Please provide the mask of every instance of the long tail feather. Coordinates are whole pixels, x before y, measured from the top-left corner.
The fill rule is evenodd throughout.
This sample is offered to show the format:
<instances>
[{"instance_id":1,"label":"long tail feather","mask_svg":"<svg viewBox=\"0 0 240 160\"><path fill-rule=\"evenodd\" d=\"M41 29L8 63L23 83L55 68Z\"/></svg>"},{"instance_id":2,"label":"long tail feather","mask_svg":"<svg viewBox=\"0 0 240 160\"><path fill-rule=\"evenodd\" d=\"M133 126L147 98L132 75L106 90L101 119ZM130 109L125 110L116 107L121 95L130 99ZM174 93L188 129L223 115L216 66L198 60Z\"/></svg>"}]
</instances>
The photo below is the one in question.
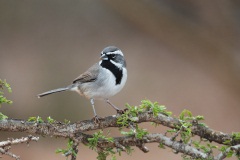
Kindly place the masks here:
<instances>
[{"instance_id":1,"label":"long tail feather","mask_svg":"<svg viewBox=\"0 0 240 160\"><path fill-rule=\"evenodd\" d=\"M38 98L42 98L41 97L49 95L55 93L69 90L69 87L64 87L66 88L60 88L52 90L42 93L38 95Z\"/></svg>"}]
</instances>

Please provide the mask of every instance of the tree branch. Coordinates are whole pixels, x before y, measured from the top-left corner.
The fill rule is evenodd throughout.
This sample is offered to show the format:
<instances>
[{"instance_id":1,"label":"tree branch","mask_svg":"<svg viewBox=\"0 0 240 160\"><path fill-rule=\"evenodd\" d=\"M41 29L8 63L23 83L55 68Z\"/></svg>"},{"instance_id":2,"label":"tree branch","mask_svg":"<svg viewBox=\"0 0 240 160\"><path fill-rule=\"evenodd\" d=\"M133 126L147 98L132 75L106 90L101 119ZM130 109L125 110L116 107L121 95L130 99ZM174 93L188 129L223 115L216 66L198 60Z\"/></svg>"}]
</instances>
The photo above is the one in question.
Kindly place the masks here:
<instances>
[{"instance_id":1,"label":"tree branch","mask_svg":"<svg viewBox=\"0 0 240 160\"><path fill-rule=\"evenodd\" d=\"M222 160L226 158L228 153L231 151L235 151L236 153L240 153L240 145L234 145L236 146L232 146L228 148L227 148L225 152L221 152L219 155L214 158L214 160Z\"/></svg>"},{"instance_id":2,"label":"tree branch","mask_svg":"<svg viewBox=\"0 0 240 160\"><path fill-rule=\"evenodd\" d=\"M171 138L169 138L161 134L157 133L152 133L154 134L147 134L144 138L143 140L136 140L136 138L132 136L126 137L120 137L114 138L114 142L110 143L106 143L105 141L99 141L99 145L105 148L108 147L116 147L115 144L116 142L124 146L136 146L140 144L153 143L155 142L160 143L173 149L178 152L183 153L192 157L196 158L200 158L204 159L207 158L208 155L192 147L181 142L171 140ZM140 149L144 152L146 152L145 149Z\"/></svg>"},{"instance_id":3,"label":"tree branch","mask_svg":"<svg viewBox=\"0 0 240 160\"><path fill-rule=\"evenodd\" d=\"M22 132L31 133L29 134L48 135L57 136L67 138L74 137L75 133L107 128L112 127L122 127L117 124L117 115L112 115L114 116L109 116L104 118L100 120L101 124L97 124L91 120L86 120L70 124L64 124L59 122L51 124L43 122L44 123L35 123L22 120L12 119L8 119L0 121L0 131ZM240 140L234 140L231 135L222 132L216 131L208 127L197 124L193 124L192 128L192 133L202 138L208 139L209 141L213 141L217 143L222 144L227 140L231 141L231 144L234 145L240 144ZM144 113L139 113L136 123L148 122L154 122L165 126L174 129L177 125L181 125L180 121L176 118L171 117L160 113L155 118L152 113L146 112L142 112Z\"/></svg>"},{"instance_id":4,"label":"tree branch","mask_svg":"<svg viewBox=\"0 0 240 160\"><path fill-rule=\"evenodd\" d=\"M72 147L74 152L71 153L72 160L76 160L76 154L78 151L77 147L79 143L88 144L89 140L88 139L93 137L92 135L84 134L85 131L101 129L112 127L121 127L117 122L117 117L120 115L113 115L101 119L99 124L97 124L91 120L87 120L76 122L77 123L66 124L59 122L50 123L44 122L39 123L33 122L23 121L25 120L10 119L0 120L0 131L23 132L40 135L47 136L52 136L72 139L74 143ZM108 148L116 148L125 151L127 146L136 146L145 153L149 151L145 144L150 143L157 143L162 144L169 147L173 149L177 152L183 153L192 157L197 158L205 159L210 155L204 153L188 144L185 144L181 141L177 141L175 140L178 135L173 138L157 133L143 135L143 139L138 139L134 136L113 137L113 141L99 140L97 144L99 148L99 152L101 152L101 149ZM202 138L222 144L227 140L230 141L230 145L240 145L240 139L234 139L232 135L216 131L200 124L194 122L192 123L191 132L193 135L197 135ZM150 111L144 111L146 112L139 113L137 118L135 119L134 123L150 122L154 122L158 124L161 124L172 129L176 129L176 126L181 126L180 120L160 113L155 116ZM0 144L7 144L11 142L1 142ZM219 159L227 154L222 155L218 155ZM10 143L14 143L13 141Z\"/></svg>"}]
</instances>

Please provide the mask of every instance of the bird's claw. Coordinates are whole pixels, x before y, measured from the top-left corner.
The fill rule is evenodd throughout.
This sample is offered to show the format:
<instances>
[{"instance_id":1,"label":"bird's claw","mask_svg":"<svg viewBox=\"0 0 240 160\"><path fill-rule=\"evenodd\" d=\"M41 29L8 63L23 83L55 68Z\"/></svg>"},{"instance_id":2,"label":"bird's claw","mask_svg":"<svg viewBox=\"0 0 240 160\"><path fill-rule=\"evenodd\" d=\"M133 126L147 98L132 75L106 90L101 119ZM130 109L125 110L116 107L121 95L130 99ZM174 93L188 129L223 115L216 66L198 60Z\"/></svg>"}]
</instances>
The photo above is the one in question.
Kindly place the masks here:
<instances>
[{"instance_id":1,"label":"bird's claw","mask_svg":"<svg viewBox=\"0 0 240 160\"><path fill-rule=\"evenodd\" d=\"M95 124L99 124L101 122L99 121L103 119L103 118L96 115L91 119L93 120Z\"/></svg>"},{"instance_id":2,"label":"bird's claw","mask_svg":"<svg viewBox=\"0 0 240 160\"><path fill-rule=\"evenodd\" d=\"M124 110L118 109L116 110L118 114L122 114L126 111Z\"/></svg>"}]
</instances>

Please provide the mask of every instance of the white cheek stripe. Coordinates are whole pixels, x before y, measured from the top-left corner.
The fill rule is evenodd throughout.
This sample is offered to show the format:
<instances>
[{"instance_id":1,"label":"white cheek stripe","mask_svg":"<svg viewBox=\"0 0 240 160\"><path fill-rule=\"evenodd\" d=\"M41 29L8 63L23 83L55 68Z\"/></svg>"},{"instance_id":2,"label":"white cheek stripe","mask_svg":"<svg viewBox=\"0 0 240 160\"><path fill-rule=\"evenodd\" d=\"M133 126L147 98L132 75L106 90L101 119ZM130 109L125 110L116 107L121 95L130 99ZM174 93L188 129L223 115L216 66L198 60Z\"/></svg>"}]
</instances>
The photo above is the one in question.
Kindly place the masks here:
<instances>
[{"instance_id":1,"label":"white cheek stripe","mask_svg":"<svg viewBox=\"0 0 240 160\"><path fill-rule=\"evenodd\" d=\"M122 67L124 66L120 63L117 63L112 60L109 61L120 69L124 68Z\"/></svg>"},{"instance_id":2,"label":"white cheek stripe","mask_svg":"<svg viewBox=\"0 0 240 160\"><path fill-rule=\"evenodd\" d=\"M109 61L120 69L122 70L123 66L123 64L114 62L115 61L111 60ZM102 61L103 60L99 61L99 65L103 64L102 63Z\"/></svg>"}]
</instances>

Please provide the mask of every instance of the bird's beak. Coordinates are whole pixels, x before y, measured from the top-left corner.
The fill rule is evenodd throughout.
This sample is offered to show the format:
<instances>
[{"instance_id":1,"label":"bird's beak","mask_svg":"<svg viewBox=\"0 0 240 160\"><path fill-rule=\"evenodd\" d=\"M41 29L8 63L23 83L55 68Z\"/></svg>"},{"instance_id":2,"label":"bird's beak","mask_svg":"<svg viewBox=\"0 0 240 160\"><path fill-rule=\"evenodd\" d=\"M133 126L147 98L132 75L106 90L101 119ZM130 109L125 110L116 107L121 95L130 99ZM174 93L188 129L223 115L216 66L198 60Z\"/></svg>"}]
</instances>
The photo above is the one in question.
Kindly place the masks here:
<instances>
[{"instance_id":1,"label":"bird's beak","mask_svg":"<svg viewBox=\"0 0 240 160\"><path fill-rule=\"evenodd\" d=\"M108 59L107 55L103 54L100 58L102 60L108 60Z\"/></svg>"}]
</instances>

